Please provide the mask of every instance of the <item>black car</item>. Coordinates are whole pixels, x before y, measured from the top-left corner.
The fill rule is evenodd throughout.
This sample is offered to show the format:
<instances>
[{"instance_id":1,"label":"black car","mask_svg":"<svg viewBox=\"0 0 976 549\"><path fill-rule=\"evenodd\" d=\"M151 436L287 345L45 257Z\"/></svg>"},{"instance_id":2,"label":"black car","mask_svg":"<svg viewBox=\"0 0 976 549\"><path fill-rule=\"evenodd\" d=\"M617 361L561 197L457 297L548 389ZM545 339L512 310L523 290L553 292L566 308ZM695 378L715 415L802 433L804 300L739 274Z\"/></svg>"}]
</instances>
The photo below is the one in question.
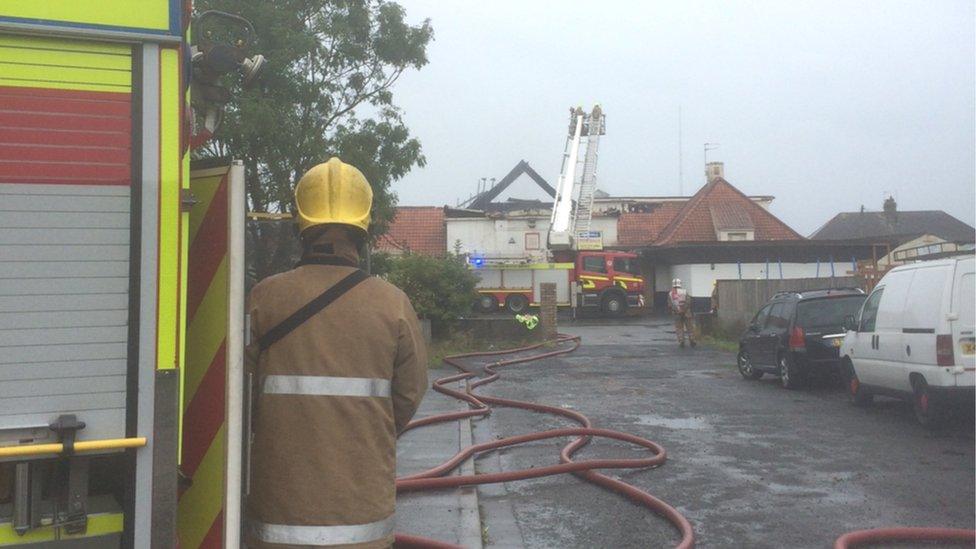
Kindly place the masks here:
<instances>
[{"instance_id":1,"label":"black car","mask_svg":"<svg viewBox=\"0 0 976 549\"><path fill-rule=\"evenodd\" d=\"M858 288L835 288L792 292L781 292L772 297L756 314L740 339L737 363L741 375L747 379L758 379L767 373L778 376L786 389L800 388L810 376L816 374L830 374L839 371L839 349L845 334L844 325L845 317L857 314L867 295Z\"/></svg>"}]
</instances>

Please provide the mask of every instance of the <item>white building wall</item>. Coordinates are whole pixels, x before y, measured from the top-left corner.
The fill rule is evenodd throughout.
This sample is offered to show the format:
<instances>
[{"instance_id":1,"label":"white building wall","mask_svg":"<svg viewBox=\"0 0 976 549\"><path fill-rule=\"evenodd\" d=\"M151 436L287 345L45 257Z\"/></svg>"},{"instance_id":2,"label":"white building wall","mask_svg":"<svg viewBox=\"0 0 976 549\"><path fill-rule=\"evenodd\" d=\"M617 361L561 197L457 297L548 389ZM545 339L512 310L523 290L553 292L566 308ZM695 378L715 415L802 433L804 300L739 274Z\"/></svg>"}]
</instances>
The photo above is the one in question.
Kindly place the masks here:
<instances>
[{"instance_id":1,"label":"white building wall","mask_svg":"<svg viewBox=\"0 0 976 549\"><path fill-rule=\"evenodd\" d=\"M680 278L692 297L710 297L714 281L740 279L738 264L718 263L715 264L687 264L670 266L670 278L664 279L659 275L655 289L659 291L667 291L671 278ZM831 278L831 262L823 262L819 264L819 275L817 263L782 263L782 277L780 273L780 264L776 262L769 262L769 279L827 278ZM741 279L766 279L767 263L741 263ZM851 263L834 261L833 272L835 277L850 276L852 269Z\"/></svg>"},{"instance_id":2,"label":"white building wall","mask_svg":"<svg viewBox=\"0 0 976 549\"><path fill-rule=\"evenodd\" d=\"M545 247L549 224L548 220L469 218L449 218L446 223L447 245L449 250L453 252L456 241L460 241L460 252L478 255L491 258L519 258L541 253ZM538 234L539 250L526 250L526 233Z\"/></svg>"},{"instance_id":3,"label":"white building wall","mask_svg":"<svg viewBox=\"0 0 976 549\"><path fill-rule=\"evenodd\" d=\"M461 240L461 253L480 255L489 258L517 258L538 256L544 252L549 226L549 219L530 219L448 218L446 221L447 251L453 251L456 241ZM617 241L617 217L602 217L591 220L591 230L602 232L605 247L615 245ZM526 235L533 233L538 235L539 249L526 249Z\"/></svg>"},{"instance_id":4,"label":"white building wall","mask_svg":"<svg viewBox=\"0 0 976 549\"><path fill-rule=\"evenodd\" d=\"M617 227L618 217L596 217L591 219L590 230L595 231L599 231L602 233L604 246L616 246L618 238L617 233Z\"/></svg>"},{"instance_id":5,"label":"white building wall","mask_svg":"<svg viewBox=\"0 0 976 549\"><path fill-rule=\"evenodd\" d=\"M673 279L671 266L667 265L654 265L654 291L659 292L665 292L669 290L671 281Z\"/></svg>"}]
</instances>

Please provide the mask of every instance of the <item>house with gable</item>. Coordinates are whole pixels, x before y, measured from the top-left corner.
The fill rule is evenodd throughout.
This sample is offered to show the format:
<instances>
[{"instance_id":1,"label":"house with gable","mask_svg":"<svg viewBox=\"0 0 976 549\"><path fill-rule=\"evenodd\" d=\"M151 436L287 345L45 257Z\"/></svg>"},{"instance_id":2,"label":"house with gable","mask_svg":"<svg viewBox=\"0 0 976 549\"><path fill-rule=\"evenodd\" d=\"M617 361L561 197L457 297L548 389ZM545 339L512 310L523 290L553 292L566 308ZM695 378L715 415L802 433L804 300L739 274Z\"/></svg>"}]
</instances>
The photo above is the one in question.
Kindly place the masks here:
<instances>
[{"instance_id":1,"label":"house with gable","mask_svg":"<svg viewBox=\"0 0 976 549\"><path fill-rule=\"evenodd\" d=\"M711 179L675 211L664 210L647 214L629 214L641 219L621 221L640 229L626 232L627 243L639 249L644 275L654 292L654 303L660 306L673 278L680 278L691 296L696 310L707 310L714 282L721 279L757 279L834 278L853 274L857 269L857 262L871 256L871 243L852 244L845 241L824 240L816 243L805 238L773 214L758 201L744 194L724 177L724 166L720 163L709 163L708 170ZM824 285L829 286L833 282L825 280Z\"/></svg>"}]
</instances>

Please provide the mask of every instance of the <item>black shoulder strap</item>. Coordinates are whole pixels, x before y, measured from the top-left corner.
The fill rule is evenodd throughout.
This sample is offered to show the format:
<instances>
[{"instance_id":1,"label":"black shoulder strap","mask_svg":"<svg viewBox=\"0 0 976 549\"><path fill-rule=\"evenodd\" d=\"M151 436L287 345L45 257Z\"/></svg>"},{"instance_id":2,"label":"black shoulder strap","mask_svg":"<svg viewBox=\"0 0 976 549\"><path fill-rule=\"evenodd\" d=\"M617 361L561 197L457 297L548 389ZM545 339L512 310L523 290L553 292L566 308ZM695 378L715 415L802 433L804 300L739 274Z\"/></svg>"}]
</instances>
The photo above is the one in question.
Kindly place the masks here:
<instances>
[{"instance_id":1,"label":"black shoulder strap","mask_svg":"<svg viewBox=\"0 0 976 549\"><path fill-rule=\"evenodd\" d=\"M281 339L357 285L370 277L363 271L358 269L342 279L261 336L259 340L260 351L263 352L276 342Z\"/></svg>"}]
</instances>

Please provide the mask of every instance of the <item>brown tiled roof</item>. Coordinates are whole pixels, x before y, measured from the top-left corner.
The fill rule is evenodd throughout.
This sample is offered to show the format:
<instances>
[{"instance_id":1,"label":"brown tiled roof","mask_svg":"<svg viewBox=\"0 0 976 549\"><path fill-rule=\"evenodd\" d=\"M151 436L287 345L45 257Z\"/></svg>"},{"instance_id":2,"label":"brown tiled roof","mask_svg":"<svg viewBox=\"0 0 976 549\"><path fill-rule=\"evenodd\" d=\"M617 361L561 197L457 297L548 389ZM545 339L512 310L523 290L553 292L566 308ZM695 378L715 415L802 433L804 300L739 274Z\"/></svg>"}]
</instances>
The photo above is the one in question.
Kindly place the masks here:
<instances>
[{"instance_id":1,"label":"brown tiled roof","mask_svg":"<svg viewBox=\"0 0 976 549\"><path fill-rule=\"evenodd\" d=\"M402 206L397 208L396 215L387 232L377 240L377 250L395 253L410 252L431 255L441 255L446 253L446 234L445 215L443 207L411 206Z\"/></svg>"},{"instance_id":2,"label":"brown tiled roof","mask_svg":"<svg viewBox=\"0 0 976 549\"><path fill-rule=\"evenodd\" d=\"M715 230L744 229L753 231L755 227L747 212L736 204L724 203L710 204L709 209Z\"/></svg>"},{"instance_id":3,"label":"brown tiled roof","mask_svg":"<svg viewBox=\"0 0 976 549\"><path fill-rule=\"evenodd\" d=\"M681 209L685 202L664 202L654 206L652 211L645 213L632 213L626 212L619 215L617 226L617 241L620 246L636 246L647 245L653 242Z\"/></svg>"},{"instance_id":4,"label":"brown tiled roof","mask_svg":"<svg viewBox=\"0 0 976 549\"><path fill-rule=\"evenodd\" d=\"M723 178L716 178L704 186L690 199L662 232L654 244L661 245L683 242L706 242L717 241L716 231L711 208L713 205L722 211L721 216L748 217L755 229L754 240L799 240L804 238L761 206L757 204ZM727 209L736 213L724 213Z\"/></svg>"}]
</instances>

